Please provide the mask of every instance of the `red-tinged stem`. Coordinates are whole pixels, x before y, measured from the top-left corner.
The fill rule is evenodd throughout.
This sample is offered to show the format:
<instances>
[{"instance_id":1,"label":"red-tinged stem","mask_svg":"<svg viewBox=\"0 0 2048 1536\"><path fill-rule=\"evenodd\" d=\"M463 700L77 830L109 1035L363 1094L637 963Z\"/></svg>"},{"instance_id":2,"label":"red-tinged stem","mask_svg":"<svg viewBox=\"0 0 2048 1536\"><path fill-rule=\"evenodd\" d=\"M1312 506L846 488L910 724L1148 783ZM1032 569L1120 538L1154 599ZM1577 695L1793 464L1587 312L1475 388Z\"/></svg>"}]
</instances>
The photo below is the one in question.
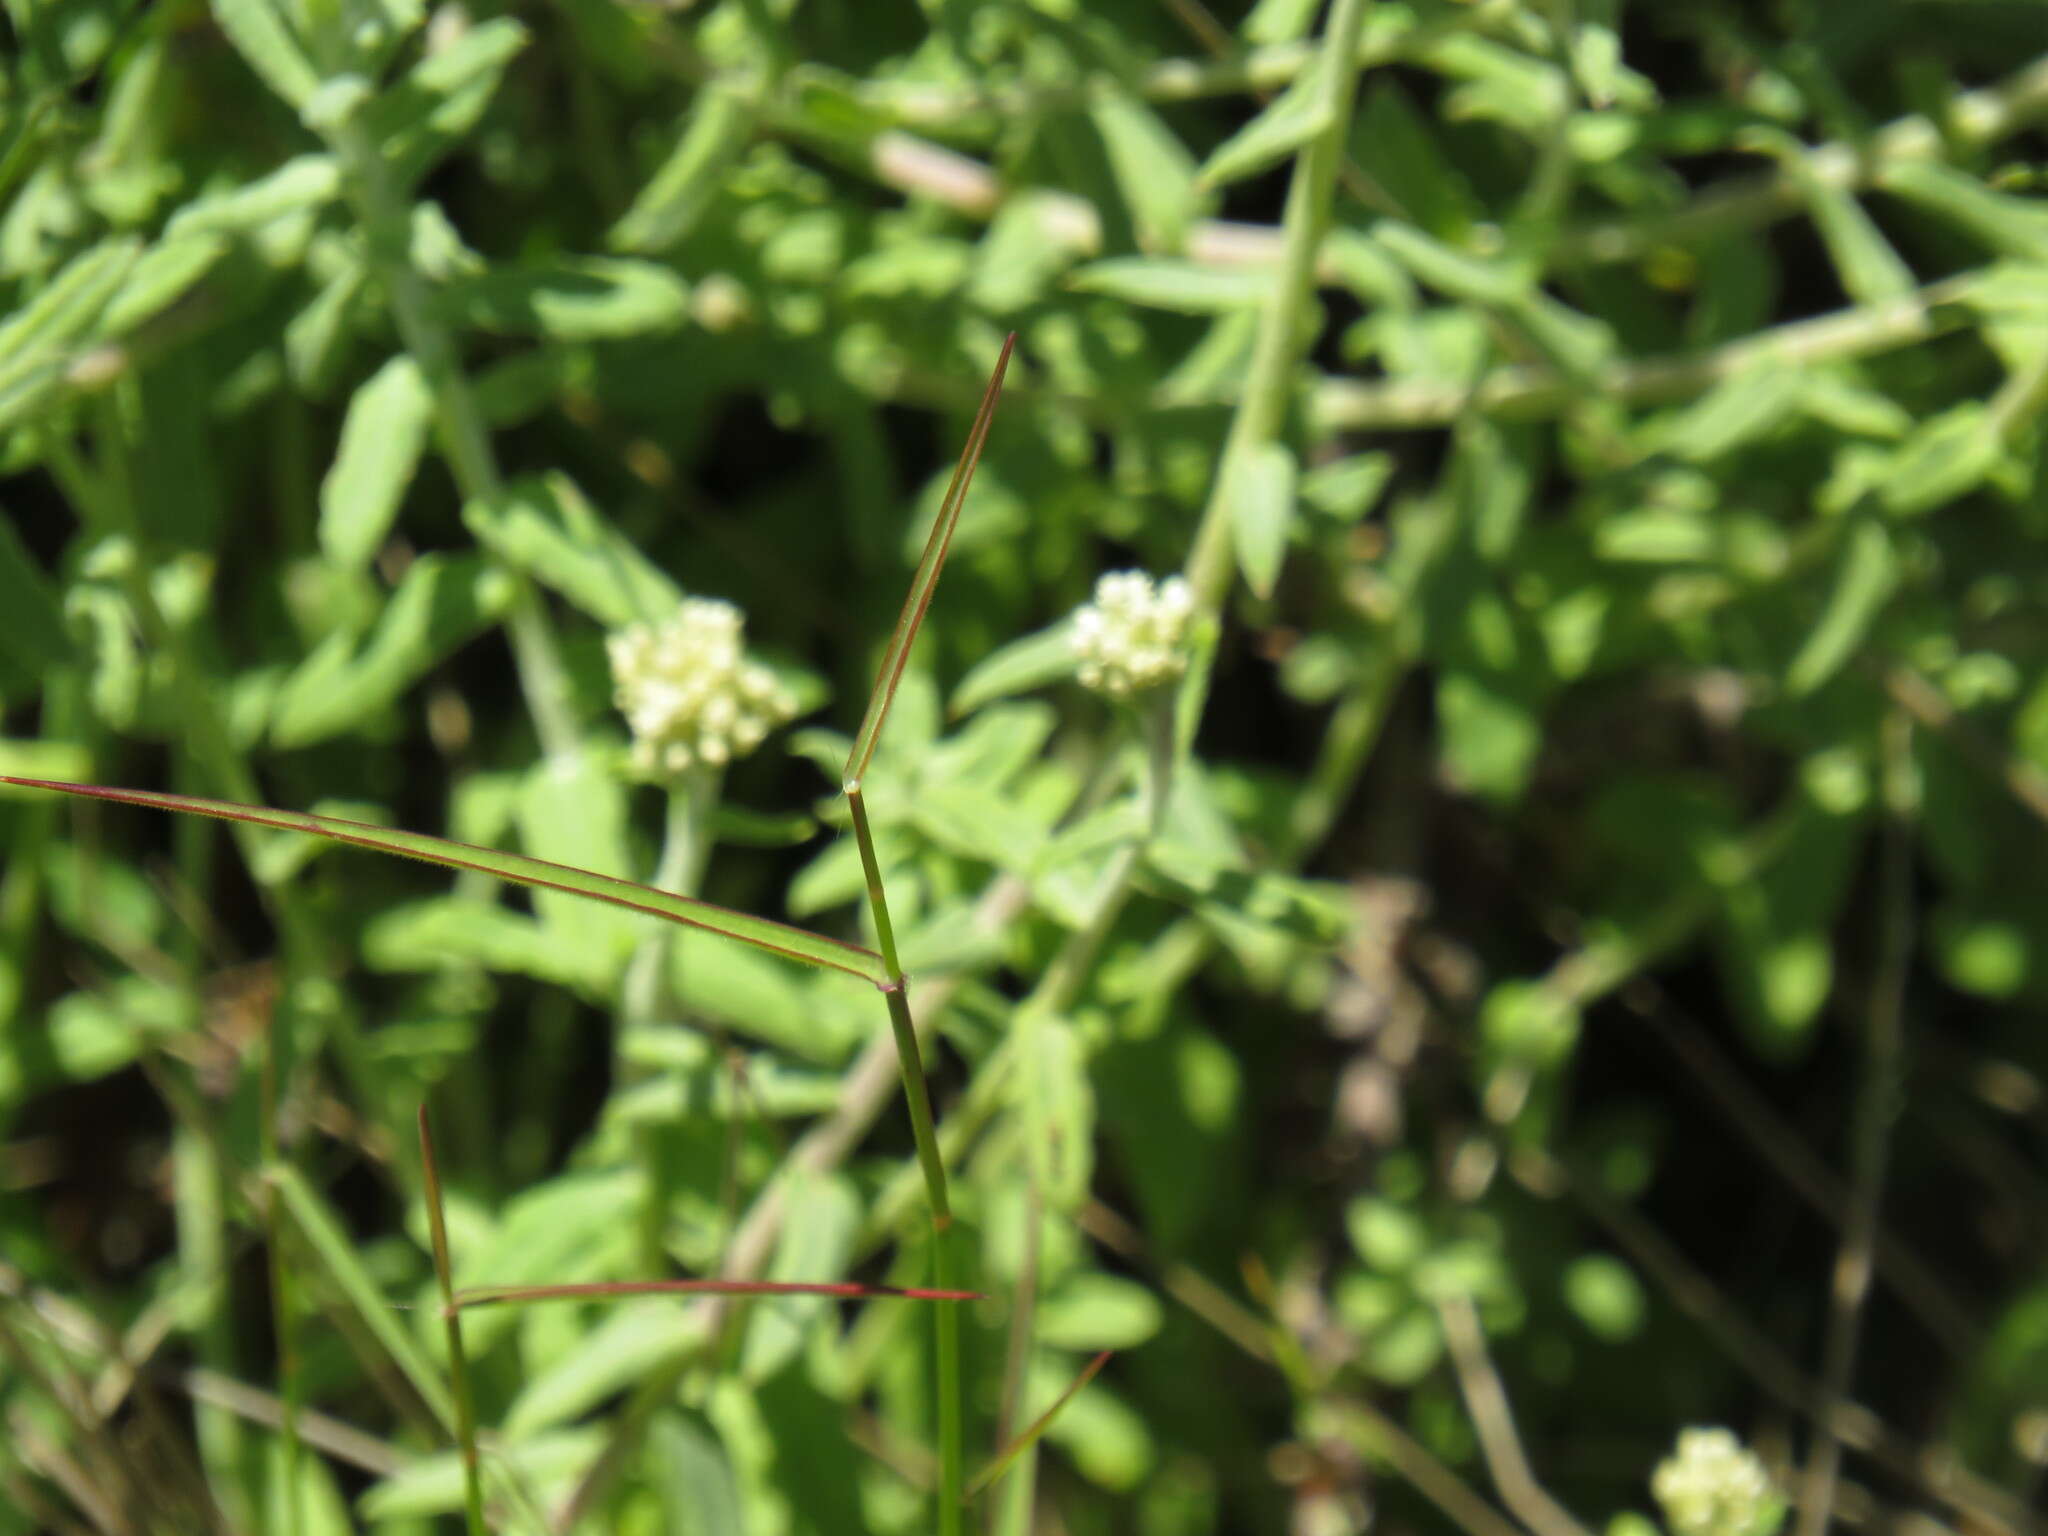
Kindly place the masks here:
<instances>
[{"instance_id":1,"label":"red-tinged stem","mask_svg":"<svg viewBox=\"0 0 2048 1536\"><path fill-rule=\"evenodd\" d=\"M669 1294L806 1295L859 1299L898 1299L958 1302L981 1299L981 1293L961 1290L827 1282L791 1282L680 1279L676 1280L573 1283L528 1286L470 1287L455 1293L450 1304L457 1309L504 1303Z\"/></svg>"}]
</instances>

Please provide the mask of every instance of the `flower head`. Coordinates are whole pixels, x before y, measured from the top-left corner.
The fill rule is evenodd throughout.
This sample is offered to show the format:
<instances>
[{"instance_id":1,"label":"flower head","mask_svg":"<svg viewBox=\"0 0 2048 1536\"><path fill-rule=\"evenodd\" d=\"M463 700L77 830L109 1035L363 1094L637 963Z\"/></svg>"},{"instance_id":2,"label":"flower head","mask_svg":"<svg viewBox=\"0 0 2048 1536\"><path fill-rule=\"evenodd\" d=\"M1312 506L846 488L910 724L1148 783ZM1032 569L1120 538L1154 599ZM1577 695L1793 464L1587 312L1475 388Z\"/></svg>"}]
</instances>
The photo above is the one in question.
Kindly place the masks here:
<instances>
[{"instance_id":1,"label":"flower head","mask_svg":"<svg viewBox=\"0 0 2048 1536\"><path fill-rule=\"evenodd\" d=\"M744 620L739 609L721 600L689 599L661 624L635 624L610 636L607 643L618 707L626 717L633 736L632 763L636 770L651 775L678 773L698 765L719 766L756 748L772 728L794 715L797 701L766 667L746 658L742 640Z\"/></svg>"},{"instance_id":2,"label":"flower head","mask_svg":"<svg viewBox=\"0 0 2048 1536\"><path fill-rule=\"evenodd\" d=\"M1193 592L1183 577L1175 576L1156 584L1141 571L1104 574L1098 581L1092 602L1075 611L1071 638L1081 684L1114 699L1123 700L1178 678L1187 667L1187 637L1194 611Z\"/></svg>"},{"instance_id":3,"label":"flower head","mask_svg":"<svg viewBox=\"0 0 2048 1536\"><path fill-rule=\"evenodd\" d=\"M1761 1461L1726 1428L1688 1428L1679 1433L1675 1452L1656 1467L1650 1484L1673 1536L1770 1536L1784 1516L1785 1506Z\"/></svg>"}]
</instances>

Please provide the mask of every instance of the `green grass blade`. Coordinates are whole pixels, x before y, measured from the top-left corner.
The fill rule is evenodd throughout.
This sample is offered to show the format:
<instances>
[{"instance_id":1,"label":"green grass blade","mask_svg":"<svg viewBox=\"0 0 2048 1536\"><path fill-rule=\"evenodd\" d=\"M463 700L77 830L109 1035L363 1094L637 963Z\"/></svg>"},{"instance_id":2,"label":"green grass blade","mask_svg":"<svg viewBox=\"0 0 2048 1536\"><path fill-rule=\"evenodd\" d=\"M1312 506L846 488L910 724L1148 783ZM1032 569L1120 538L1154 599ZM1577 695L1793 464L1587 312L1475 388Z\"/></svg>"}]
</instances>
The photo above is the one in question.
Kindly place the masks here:
<instances>
[{"instance_id":1,"label":"green grass blade","mask_svg":"<svg viewBox=\"0 0 2048 1536\"><path fill-rule=\"evenodd\" d=\"M766 1296L804 1295L863 1300L888 1298L954 1302L980 1299L981 1293L961 1290L873 1285L845 1282L789 1282L712 1279L680 1279L674 1280L574 1283L467 1287L453 1294L455 1308L564 1299L600 1299L659 1294Z\"/></svg>"},{"instance_id":2,"label":"green grass blade","mask_svg":"<svg viewBox=\"0 0 2048 1536\"><path fill-rule=\"evenodd\" d=\"M1005 340L952 479L912 579L846 767L844 781L847 788L857 787L865 774L913 644L930 603L990 427L1016 337L1012 332Z\"/></svg>"},{"instance_id":3,"label":"green grass blade","mask_svg":"<svg viewBox=\"0 0 2048 1536\"><path fill-rule=\"evenodd\" d=\"M1086 1366L1053 1404L996 1456L968 1486L963 1497L971 1498L1001 1478L1015 1460L1042 1436L1071 1399L1096 1375L1111 1357L1113 1351L1102 1351Z\"/></svg>"},{"instance_id":4,"label":"green grass blade","mask_svg":"<svg viewBox=\"0 0 2048 1536\"><path fill-rule=\"evenodd\" d=\"M466 1523L469 1536L487 1536L475 1415L447 1238L441 1181L426 1106L422 1103L417 1114L423 1181L435 1272L440 1293L448 1348L451 1396L456 1419L455 1432L463 1469Z\"/></svg>"},{"instance_id":5,"label":"green grass blade","mask_svg":"<svg viewBox=\"0 0 2048 1536\"><path fill-rule=\"evenodd\" d=\"M342 819L159 792L0 776L3 783L313 835L333 841L461 870L475 871L532 888L567 892L712 932L786 958L853 975L880 987L886 979L878 954L866 948L619 878L489 848Z\"/></svg>"},{"instance_id":6,"label":"green grass blade","mask_svg":"<svg viewBox=\"0 0 2048 1536\"><path fill-rule=\"evenodd\" d=\"M312 1186L290 1165L280 1165L265 1175L280 1199L283 1211L336 1291L346 1301L440 1424L453 1433L456 1422L455 1404L443 1377L398 1317L362 1263L355 1244Z\"/></svg>"}]
</instances>

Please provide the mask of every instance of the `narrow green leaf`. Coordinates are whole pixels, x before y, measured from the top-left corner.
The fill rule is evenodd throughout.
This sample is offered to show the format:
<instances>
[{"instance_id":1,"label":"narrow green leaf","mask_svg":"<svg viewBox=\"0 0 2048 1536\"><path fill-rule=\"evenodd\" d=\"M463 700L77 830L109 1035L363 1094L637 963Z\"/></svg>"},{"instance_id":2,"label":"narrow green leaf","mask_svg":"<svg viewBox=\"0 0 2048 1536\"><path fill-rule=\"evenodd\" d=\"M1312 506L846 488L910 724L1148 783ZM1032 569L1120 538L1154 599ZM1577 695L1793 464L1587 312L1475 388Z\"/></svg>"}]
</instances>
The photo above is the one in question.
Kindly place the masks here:
<instances>
[{"instance_id":1,"label":"narrow green leaf","mask_svg":"<svg viewBox=\"0 0 2048 1536\"><path fill-rule=\"evenodd\" d=\"M325 817L158 792L9 777L0 782L140 806L311 834L334 841L460 870L471 870L532 888L570 892L724 936L771 953L883 984L878 955L862 947L629 881L497 850L467 845L435 837Z\"/></svg>"},{"instance_id":2,"label":"narrow green leaf","mask_svg":"<svg viewBox=\"0 0 2048 1536\"><path fill-rule=\"evenodd\" d=\"M1297 475L1294 456L1284 445L1269 442L1256 447L1241 461L1230 491L1232 532L1239 563L1250 589L1260 598L1270 597L1281 566L1294 507Z\"/></svg>"},{"instance_id":3,"label":"narrow green leaf","mask_svg":"<svg viewBox=\"0 0 2048 1536\"><path fill-rule=\"evenodd\" d=\"M606 237L612 249L643 255L663 254L685 238L723 185L726 171L751 142L757 115L756 106L736 92L713 82L699 92L679 142Z\"/></svg>"},{"instance_id":4,"label":"narrow green leaf","mask_svg":"<svg viewBox=\"0 0 2048 1536\"><path fill-rule=\"evenodd\" d=\"M191 290L229 249L227 241L217 234L201 233L158 241L138 260L104 310L95 329L102 337L121 337L164 311Z\"/></svg>"},{"instance_id":5,"label":"narrow green leaf","mask_svg":"<svg viewBox=\"0 0 2048 1536\"><path fill-rule=\"evenodd\" d=\"M994 700L1037 688L1071 675L1075 667L1070 623L1064 620L1005 644L973 666L957 687L950 704L950 712L956 719Z\"/></svg>"},{"instance_id":6,"label":"narrow green leaf","mask_svg":"<svg viewBox=\"0 0 2048 1536\"><path fill-rule=\"evenodd\" d=\"M2048 209L2036 198L2024 198L1992 190L1976 178L1936 161L1901 161L1880 167L1877 185L1975 241L1993 253L2035 261L2048 260Z\"/></svg>"},{"instance_id":7,"label":"narrow green leaf","mask_svg":"<svg viewBox=\"0 0 2048 1536\"><path fill-rule=\"evenodd\" d=\"M443 1427L453 1433L456 1424L455 1403L442 1376L363 1265L356 1246L322 1198L294 1167L279 1165L268 1170L265 1176L277 1194L283 1211L337 1291L392 1360Z\"/></svg>"},{"instance_id":8,"label":"narrow green leaf","mask_svg":"<svg viewBox=\"0 0 2048 1536\"><path fill-rule=\"evenodd\" d=\"M894 629L843 775L846 788L857 788L869 764L908 659L909 652L927 611L991 424L1016 338L1013 332L1005 340L952 479L913 577L905 603Z\"/></svg>"},{"instance_id":9,"label":"narrow green leaf","mask_svg":"<svg viewBox=\"0 0 2048 1536\"><path fill-rule=\"evenodd\" d=\"M527 44L528 30L510 17L498 17L470 27L450 45L431 52L399 82L364 110L362 127L382 149L398 187L409 189L432 168L435 161L466 134L481 116L512 58Z\"/></svg>"},{"instance_id":10,"label":"narrow green leaf","mask_svg":"<svg viewBox=\"0 0 2048 1536\"><path fill-rule=\"evenodd\" d=\"M353 727L367 713L386 707L439 661L478 634L507 609L512 597L511 579L476 555L427 555L412 562L360 653L355 653L346 634L336 633L288 678L275 700L271 731L273 742L282 747L305 747Z\"/></svg>"},{"instance_id":11,"label":"narrow green leaf","mask_svg":"<svg viewBox=\"0 0 2048 1536\"><path fill-rule=\"evenodd\" d=\"M1148 103L1128 91L1111 87L1093 103L1089 114L1102 140L1118 190L1128 210L1141 247L1151 252L1180 250L1196 210L1193 163L1185 148Z\"/></svg>"},{"instance_id":12,"label":"narrow green leaf","mask_svg":"<svg viewBox=\"0 0 2048 1536\"><path fill-rule=\"evenodd\" d=\"M501 268L451 283L443 296L455 318L468 325L491 332L573 341L629 337L674 329L689 319L688 287L674 271L654 263L621 258L579 257L528 266Z\"/></svg>"},{"instance_id":13,"label":"narrow green leaf","mask_svg":"<svg viewBox=\"0 0 2048 1536\"><path fill-rule=\"evenodd\" d=\"M1372 227L1372 238L1420 280L1449 298L1496 308L1509 308L1520 302L1530 290L1528 279L1505 263L1486 261L1453 248L1412 226L1386 219Z\"/></svg>"},{"instance_id":14,"label":"narrow green leaf","mask_svg":"<svg viewBox=\"0 0 2048 1536\"><path fill-rule=\"evenodd\" d=\"M537 1499L551 1503L583 1476L611 1438L609 1431L580 1427L531 1437L495 1441L490 1458L494 1472ZM457 1513L463 1508L464 1482L460 1454L452 1451L411 1459L398 1471L366 1490L356 1503L360 1518L373 1523L416 1521L435 1515Z\"/></svg>"},{"instance_id":15,"label":"narrow green leaf","mask_svg":"<svg viewBox=\"0 0 2048 1536\"><path fill-rule=\"evenodd\" d=\"M1868 304L1899 297L1915 287L1913 274L1871 219L1852 191L1814 174L1804 149L1791 134L1774 127L1756 127L1746 130L1737 142L1774 157L1787 175L1799 184L1811 217L1830 254L1845 292L1857 303Z\"/></svg>"},{"instance_id":16,"label":"narrow green leaf","mask_svg":"<svg viewBox=\"0 0 2048 1536\"><path fill-rule=\"evenodd\" d=\"M1831 593L1821 614L1788 667L1785 681L1787 692L1794 698L1811 693L1835 674L1854 652L1889 598L1897 577L1897 563L1887 528L1874 518L1859 518L1846 534Z\"/></svg>"},{"instance_id":17,"label":"narrow green leaf","mask_svg":"<svg viewBox=\"0 0 2048 1536\"><path fill-rule=\"evenodd\" d=\"M294 108L302 107L318 87L321 78L277 5L270 0L212 0L214 18L231 43L262 80L277 95Z\"/></svg>"},{"instance_id":18,"label":"narrow green leaf","mask_svg":"<svg viewBox=\"0 0 2048 1536\"><path fill-rule=\"evenodd\" d=\"M1070 1401L1093 1379L1112 1356L1113 1351L1105 1350L1095 1356L1053 1404L996 1456L967 1486L963 1497L971 1498L1000 1479L1019 1456L1041 1437Z\"/></svg>"},{"instance_id":19,"label":"narrow green leaf","mask_svg":"<svg viewBox=\"0 0 2048 1536\"><path fill-rule=\"evenodd\" d=\"M543 478L517 481L490 497L468 502L462 515L470 530L485 547L519 570L555 589L590 616L611 629L662 618L673 612L684 598L680 589L608 523L565 475L551 474Z\"/></svg>"},{"instance_id":20,"label":"narrow green leaf","mask_svg":"<svg viewBox=\"0 0 2048 1536\"><path fill-rule=\"evenodd\" d=\"M76 346L90 334L139 259L141 244L131 238L104 241L76 257L28 303L0 324L0 429L15 424L62 386Z\"/></svg>"},{"instance_id":21,"label":"narrow green leaf","mask_svg":"<svg viewBox=\"0 0 2048 1536\"><path fill-rule=\"evenodd\" d=\"M1105 294L1141 306L1192 315L1229 314L1257 310L1274 281L1271 271L1261 268L1224 268L1171 258L1147 257L1116 257L1084 264L1069 275L1066 286L1080 291Z\"/></svg>"},{"instance_id":22,"label":"narrow green leaf","mask_svg":"<svg viewBox=\"0 0 2048 1536\"><path fill-rule=\"evenodd\" d=\"M1327 129L1334 118L1330 94L1321 88L1320 71L1304 71L1288 89L1210 155L1196 178L1197 189L1210 190L1252 177L1287 158Z\"/></svg>"},{"instance_id":23,"label":"narrow green leaf","mask_svg":"<svg viewBox=\"0 0 2048 1536\"><path fill-rule=\"evenodd\" d=\"M682 1536L746 1536L743 1498L732 1463L714 1424L706 1417L671 1408L658 1415L648 1429L645 1475L660 1499L664 1530Z\"/></svg>"},{"instance_id":24,"label":"narrow green leaf","mask_svg":"<svg viewBox=\"0 0 2048 1536\"><path fill-rule=\"evenodd\" d=\"M315 153L298 156L258 180L192 201L173 215L166 227L165 240L205 234L251 237L282 218L321 207L340 194L342 181L339 163L332 155Z\"/></svg>"},{"instance_id":25,"label":"narrow green leaf","mask_svg":"<svg viewBox=\"0 0 2048 1536\"><path fill-rule=\"evenodd\" d=\"M1805 381L1804 372L1786 362L1776 361L1749 368L1718 384L1704 396L1660 423L1651 435L1653 444L1692 462L1703 464L1777 431L1791 421Z\"/></svg>"},{"instance_id":26,"label":"narrow green leaf","mask_svg":"<svg viewBox=\"0 0 2048 1536\"><path fill-rule=\"evenodd\" d=\"M321 485L318 537L328 559L353 570L367 565L388 534L423 453L434 410L432 395L412 358L402 354L391 359L354 394L348 408L336 457Z\"/></svg>"}]
</instances>

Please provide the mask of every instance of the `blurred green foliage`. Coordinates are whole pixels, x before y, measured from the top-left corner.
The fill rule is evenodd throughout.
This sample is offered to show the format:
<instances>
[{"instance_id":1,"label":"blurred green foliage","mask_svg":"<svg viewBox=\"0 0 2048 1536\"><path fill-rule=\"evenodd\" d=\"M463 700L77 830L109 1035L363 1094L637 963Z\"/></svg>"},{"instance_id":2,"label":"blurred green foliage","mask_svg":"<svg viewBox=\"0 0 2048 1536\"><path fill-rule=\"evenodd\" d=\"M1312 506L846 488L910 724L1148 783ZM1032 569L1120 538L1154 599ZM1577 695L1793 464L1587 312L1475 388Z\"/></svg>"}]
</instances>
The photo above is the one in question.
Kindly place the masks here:
<instances>
[{"instance_id":1,"label":"blurred green foliage","mask_svg":"<svg viewBox=\"0 0 2048 1536\"><path fill-rule=\"evenodd\" d=\"M0 35L0 773L147 785L395 824L646 880L663 844L660 796L629 781L603 638L692 594L730 599L809 718L727 773L696 850L710 899L858 940L864 884L834 791L875 665L997 345L1019 333L1009 390L868 790L977 1273L968 1365L971 1443L989 1455L1103 1348L1120 1355L1053 1423L1034 1489L1043 1529L1153 1535L1481 1527L1499 1463L1475 1383L1497 1372L1536 1477L1585 1523L1648 1507L1647 1472L1685 1423L1733 1422L1785 1470L1843 1413L1861 1509L2023 1532L2048 1454L2048 960L2048 487L2039 417L2048 397L2048 9L2020 0L1378 1L1346 62L1313 0L456 2L409 0L7 0ZM459 1508L411 1117L436 1106L463 1283L624 1279L662 1262L806 1278L921 1276L920 1190L872 996L693 933L668 949L652 1012L629 1005L642 919L271 835L8 792L0 880L0 1536L46 1529L420 1532ZM582 1484L589 1529L776 1535L929 1530L930 1346L905 1305L774 1301L728 1317L650 1300L476 1313L469 1329L501 1527L537 1531ZM1105 569L1179 570L1214 536L1214 665L1155 837L1134 721L1072 684L1063 621ZM1860 1356L1844 1377L1827 1351L1837 1243L1883 1186ZM998 1488L977 1507L1002 1531L1029 1530L1028 1496ZM293 1462L273 1393L318 1411ZM1321 156L1335 195L1325 228L1304 193Z\"/></svg>"}]
</instances>

